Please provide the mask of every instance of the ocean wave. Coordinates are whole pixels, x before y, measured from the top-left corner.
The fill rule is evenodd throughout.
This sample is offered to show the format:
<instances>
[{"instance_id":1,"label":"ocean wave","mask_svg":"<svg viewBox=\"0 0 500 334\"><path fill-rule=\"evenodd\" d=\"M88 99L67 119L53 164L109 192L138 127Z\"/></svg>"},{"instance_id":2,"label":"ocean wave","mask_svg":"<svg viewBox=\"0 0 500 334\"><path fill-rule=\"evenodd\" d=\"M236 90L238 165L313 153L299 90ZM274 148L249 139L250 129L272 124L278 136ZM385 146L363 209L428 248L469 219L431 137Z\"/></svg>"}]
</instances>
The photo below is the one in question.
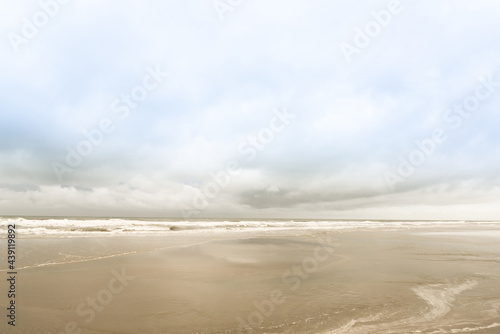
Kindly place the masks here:
<instances>
[{"instance_id":1,"label":"ocean wave","mask_svg":"<svg viewBox=\"0 0 500 334\"><path fill-rule=\"evenodd\" d=\"M72 218L68 217L56 218L52 217L40 218L16 217L18 218L1 217L0 230L6 230L9 224L16 224L18 234L24 237L78 237L98 235L106 236L123 235L141 235L164 234L176 232L188 233L195 232L216 232L231 231L235 232L248 231L269 231L292 230L297 228L321 231L321 230L352 231L368 231L373 229L390 231L399 230L414 230L439 227L441 232L443 227L450 228L450 235L454 235L452 229L457 226L463 228L463 221L416 221L336 220L231 220L176 220L120 218ZM483 235L500 235L500 224L496 222L481 222L480 226ZM6 238L5 234L1 234L0 238ZM497 232L489 233L486 229Z\"/></svg>"}]
</instances>

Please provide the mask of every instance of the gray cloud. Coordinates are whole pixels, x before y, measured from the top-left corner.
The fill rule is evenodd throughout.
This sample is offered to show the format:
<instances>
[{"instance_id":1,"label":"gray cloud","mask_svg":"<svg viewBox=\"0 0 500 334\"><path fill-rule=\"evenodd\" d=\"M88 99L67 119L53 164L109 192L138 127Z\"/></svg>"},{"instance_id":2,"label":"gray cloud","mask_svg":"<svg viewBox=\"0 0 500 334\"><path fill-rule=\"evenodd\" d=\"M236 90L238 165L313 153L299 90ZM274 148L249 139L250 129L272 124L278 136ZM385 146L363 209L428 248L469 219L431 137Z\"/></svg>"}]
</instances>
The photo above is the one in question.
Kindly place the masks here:
<instances>
[{"instance_id":1,"label":"gray cloud","mask_svg":"<svg viewBox=\"0 0 500 334\"><path fill-rule=\"evenodd\" d=\"M46 214L156 215L179 216L179 206L192 204L193 194L230 160L240 161L241 171L201 214L207 216L371 217L404 217L423 209L430 218L458 212L471 217L499 217L491 205L498 189L500 88L455 130L443 118L443 113L474 90L480 77L491 75L500 82L498 67L498 4L490 1L401 2L405 9L348 64L338 46L344 41L352 43L356 26L363 28L373 10L382 10L386 4L365 0L355 4L335 1L252 1L238 7L221 23L209 1L162 2L152 1L74 2L61 9L58 15L16 54L6 38L0 45L0 102L0 210L10 214ZM406 157L439 126L446 130L447 138L414 174L391 190L384 181L385 171L398 169L400 157ZM115 128L61 183L53 172L51 162L65 163L68 147L74 149L85 138L81 129L94 129L104 117L114 120ZM147 68L159 64L171 75L123 120L110 110L112 101L142 82ZM238 146L269 125L274 109L285 106L298 117L249 163L238 151ZM20 33L22 19L38 10L38 3L11 4L0 15L0 31Z\"/></svg>"}]
</instances>

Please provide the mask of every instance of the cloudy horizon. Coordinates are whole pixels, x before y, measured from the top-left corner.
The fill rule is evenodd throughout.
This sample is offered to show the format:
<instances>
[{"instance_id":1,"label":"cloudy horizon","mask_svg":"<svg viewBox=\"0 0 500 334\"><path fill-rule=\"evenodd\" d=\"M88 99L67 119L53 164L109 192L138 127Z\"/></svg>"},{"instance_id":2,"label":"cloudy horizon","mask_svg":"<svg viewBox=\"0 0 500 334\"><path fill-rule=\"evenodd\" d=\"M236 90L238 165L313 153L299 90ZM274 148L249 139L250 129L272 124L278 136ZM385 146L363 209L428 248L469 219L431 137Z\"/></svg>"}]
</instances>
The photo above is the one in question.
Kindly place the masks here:
<instances>
[{"instance_id":1,"label":"cloudy horizon","mask_svg":"<svg viewBox=\"0 0 500 334\"><path fill-rule=\"evenodd\" d=\"M5 1L1 15L1 91L2 119L0 129L0 215L171 217L188 218L391 219L499 219L500 178L497 171L500 164L500 88L498 20L500 4L490 1L368 1L284 0L266 1L192 0L182 1L85 1L42 0L21 2Z\"/></svg>"}]
</instances>

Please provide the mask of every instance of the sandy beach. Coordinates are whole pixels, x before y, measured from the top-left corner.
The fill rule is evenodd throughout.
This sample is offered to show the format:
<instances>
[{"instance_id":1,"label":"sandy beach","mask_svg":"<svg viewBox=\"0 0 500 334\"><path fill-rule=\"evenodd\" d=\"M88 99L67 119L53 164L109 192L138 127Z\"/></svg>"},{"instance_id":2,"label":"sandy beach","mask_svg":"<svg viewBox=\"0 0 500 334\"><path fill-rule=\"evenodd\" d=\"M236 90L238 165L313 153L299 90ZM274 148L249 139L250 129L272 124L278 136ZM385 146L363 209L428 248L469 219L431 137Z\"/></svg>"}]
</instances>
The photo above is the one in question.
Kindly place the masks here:
<instances>
[{"instance_id":1,"label":"sandy beach","mask_svg":"<svg viewBox=\"0 0 500 334\"><path fill-rule=\"evenodd\" d=\"M180 231L158 236L120 237L37 238L19 239L17 318L15 329L2 320L1 333L92 333L336 333L498 333L500 329L500 291L498 287L500 275L499 228L455 227L442 230L432 228L356 231L289 229L274 231L194 233ZM0 291L8 291L8 281L1 280ZM6 311L6 298L1 298L0 306Z\"/></svg>"},{"instance_id":2,"label":"sandy beach","mask_svg":"<svg viewBox=\"0 0 500 334\"><path fill-rule=\"evenodd\" d=\"M500 334L500 1L428 1L390 0L384 1L238 0L130 1L11 0L1 2L0 26L0 188L0 334Z\"/></svg>"}]
</instances>

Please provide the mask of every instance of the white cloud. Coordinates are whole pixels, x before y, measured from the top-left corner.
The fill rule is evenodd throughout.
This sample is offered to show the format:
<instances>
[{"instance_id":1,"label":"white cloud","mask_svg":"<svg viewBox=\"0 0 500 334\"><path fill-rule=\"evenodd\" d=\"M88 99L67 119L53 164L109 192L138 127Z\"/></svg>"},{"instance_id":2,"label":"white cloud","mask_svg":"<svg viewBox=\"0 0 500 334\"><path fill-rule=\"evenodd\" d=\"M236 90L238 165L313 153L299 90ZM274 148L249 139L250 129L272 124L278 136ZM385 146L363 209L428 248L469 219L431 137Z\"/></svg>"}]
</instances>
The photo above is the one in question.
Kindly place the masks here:
<instances>
[{"instance_id":1,"label":"white cloud","mask_svg":"<svg viewBox=\"0 0 500 334\"><path fill-rule=\"evenodd\" d=\"M242 2L221 22L210 1L194 0L182 1L101 1L70 2L16 55L5 37L9 31L20 32L23 18L41 9L37 1L6 2L0 15L0 30L4 37L0 45L0 114L0 186L3 198L0 207L15 214L96 212L109 215L154 213L176 215L179 203L192 201L192 187L210 178L209 174L222 168L231 159L239 159L237 148L241 141L268 125L273 109L285 106L298 116L252 163L242 163L242 173L216 198L205 213L209 215L309 215L338 216L401 215L422 210L437 216L460 212L471 217L498 213L490 207L498 180L493 166L497 166L500 90L460 127L395 194L383 186L383 172L397 166L399 156L408 155L433 129L442 125L442 112L471 92L480 77L492 73L499 81L497 32L500 4L487 0L472 1L404 2L405 9L348 65L338 45L353 38L354 29L371 19L370 11L383 9L388 4L370 1L347 2L288 0ZM62 188L50 167L51 161L64 161L67 146L74 146L82 137L78 130L95 126L103 118L112 116L109 103L141 81L146 68L161 63L171 76L128 118L116 125L116 130L67 177ZM431 194L436 205L429 206L427 189L445 183L451 188ZM462 185L475 179L482 185L467 193Z\"/></svg>"}]
</instances>

